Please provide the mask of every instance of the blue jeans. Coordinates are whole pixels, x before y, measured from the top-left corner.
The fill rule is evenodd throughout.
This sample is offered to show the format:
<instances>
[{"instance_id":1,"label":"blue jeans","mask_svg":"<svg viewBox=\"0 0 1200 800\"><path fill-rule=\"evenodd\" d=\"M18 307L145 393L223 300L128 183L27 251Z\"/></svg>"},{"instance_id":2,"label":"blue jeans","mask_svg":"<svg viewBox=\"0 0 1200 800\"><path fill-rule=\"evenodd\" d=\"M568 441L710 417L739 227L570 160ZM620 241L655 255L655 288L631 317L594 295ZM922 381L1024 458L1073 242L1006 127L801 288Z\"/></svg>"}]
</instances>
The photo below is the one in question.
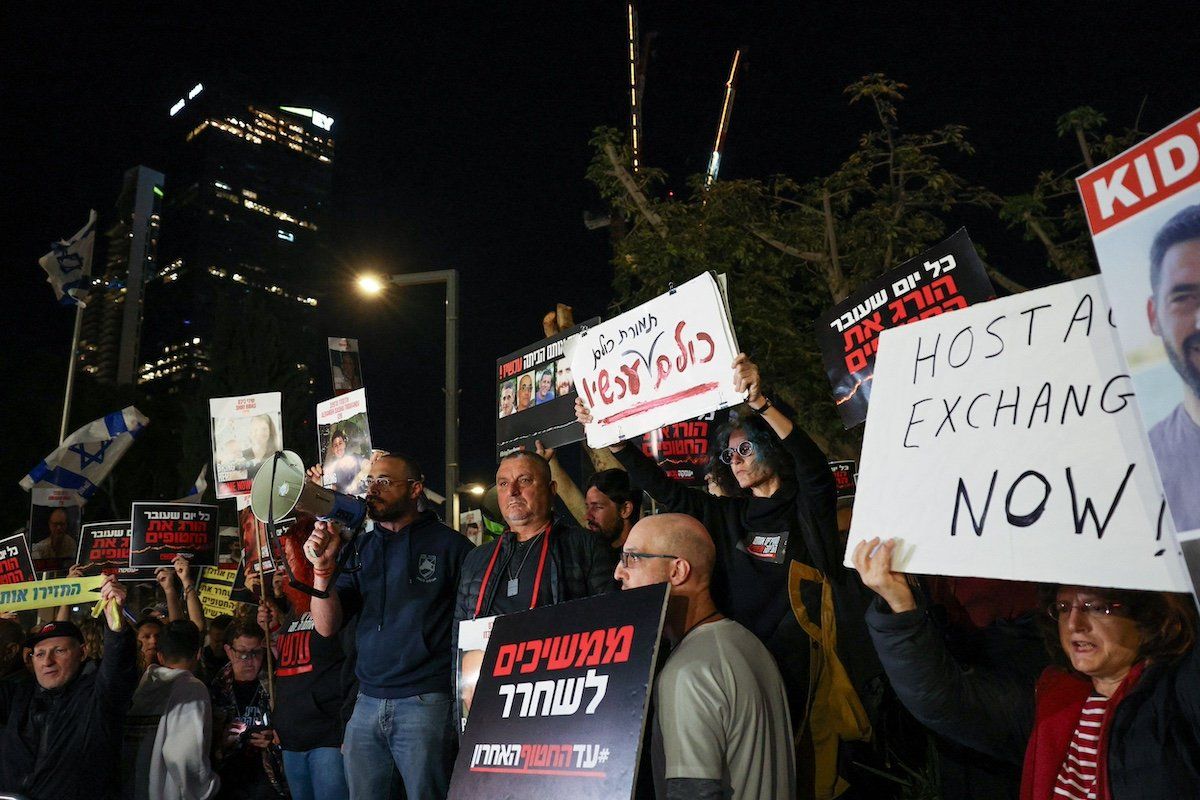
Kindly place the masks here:
<instances>
[{"instance_id":1,"label":"blue jeans","mask_svg":"<svg viewBox=\"0 0 1200 800\"><path fill-rule=\"evenodd\" d=\"M378 699L359 693L353 715L346 727L342 749L351 800L376 800L393 796L393 766L402 778L408 800L441 800L447 796L454 758L456 741L452 720L453 701L449 692L439 692L398 699Z\"/></svg>"},{"instance_id":2,"label":"blue jeans","mask_svg":"<svg viewBox=\"0 0 1200 800\"><path fill-rule=\"evenodd\" d=\"M319 747L305 751L295 751L283 750L283 765L292 800L345 800L349 797L341 750L334 747Z\"/></svg>"}]
</instances>

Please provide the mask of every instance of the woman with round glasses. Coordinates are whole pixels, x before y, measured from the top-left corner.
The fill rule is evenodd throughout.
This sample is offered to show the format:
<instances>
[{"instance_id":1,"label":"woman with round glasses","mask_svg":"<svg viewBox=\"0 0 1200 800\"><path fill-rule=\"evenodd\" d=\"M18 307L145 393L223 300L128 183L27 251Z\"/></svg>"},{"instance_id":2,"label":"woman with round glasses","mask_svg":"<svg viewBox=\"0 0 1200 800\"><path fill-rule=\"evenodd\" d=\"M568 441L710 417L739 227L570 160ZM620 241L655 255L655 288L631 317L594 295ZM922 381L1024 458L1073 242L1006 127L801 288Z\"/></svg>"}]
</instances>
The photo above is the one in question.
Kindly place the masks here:
<instances>
[{"instance_id":1,"label":"woman with round glasses","mask_svg":"<svg viewBox=\"0 0 1200 800\"><path fill-rule=\"evenodd\" d=\"M974 750L1010 762L1023 763L1021 800L1177 798L1200 796L1200 652L1196 648L1197 617L1191 595L1069 586L1044 587L1047 643L1059 664L1045 669L1033 693L1008 677L978 669L963 670L950 656L911 589L907 576L890 569L895 540L880 543L878 538L857 545L852 559L865 584L879 595L867 613L868 626L895 691L906 707L927 727Z\"/></svg>"}]
</instances>

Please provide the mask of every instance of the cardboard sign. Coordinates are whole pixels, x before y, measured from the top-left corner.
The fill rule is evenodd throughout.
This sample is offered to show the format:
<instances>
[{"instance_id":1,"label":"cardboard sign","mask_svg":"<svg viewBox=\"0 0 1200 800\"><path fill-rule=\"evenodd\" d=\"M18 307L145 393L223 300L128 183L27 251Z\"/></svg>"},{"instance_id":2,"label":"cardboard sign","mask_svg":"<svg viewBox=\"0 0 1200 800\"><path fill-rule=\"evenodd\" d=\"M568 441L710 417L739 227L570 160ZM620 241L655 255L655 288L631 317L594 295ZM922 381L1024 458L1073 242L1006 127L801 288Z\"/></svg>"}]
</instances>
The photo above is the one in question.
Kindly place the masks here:
<instances>
[{"instance_id":1,"label":"cardboard sign","mask_svg":"<svg viewBox=\"0 0 1200 800\"><path fill-rule=\"evenodd\" d=\"M454 770L449 796L453 799L513 797L535 800L632 798L650 683L666 606L667 586L659 584L497 617L491 631Z\"/></svg>"},{"instance_id":2,"label":"cardboard sign","mask_svg":"<svg viewBox=\"0 0 1200 800\"><path fill-rule=\"evenodd\" d=\"M1200 238L1200 113L1199 109L1078 179L1078 183L1120 340L1138 398L1139 409L1166 498L1195 586L1200 587L1200 434Z\"/></svg>"},{"instance_id":3,"label":"cardboard sign","mask_svg":"<svg viewBox=\"0 0 1200 800\"><path fill-rule=\"evenodd\" d=\"M369 472L372 459L371 437L368 420L365 390L357 389L317 404L318 451L323 465L322 485L343 493L363 497L367 493L363 481Z\"/></svg>"},{"instance_id":4,"label":"cardboard sign","mask_svg":"<svg viewBox=\"0 0 1200 800\"><path fill-rule=\"evenodd\" d=\"M281 393L274 392L247 396L209 399L210 407L213 461L216 480L216 495L218 499L249 495L253 478L259 466L276 451L282 449L281 426Z\"/></svg>"},{"instance_id":5,"label":"cardboard sign","mask_svg":"<svg viewBox=\"0 0 1200 800\"><path fill-rule=\"evenodd\" d=\"M328 345L334 394L339 395L363 388L363 381L359 351L358 339L328 337Z\"/></svg>"},{"instance_id":6,"label":"cardboard sign","mask_svg":"<svg viewBox=\"0 0 1200 800\"><path fill-rule=\"evenodd\" d=\"M706 273L634 309L581 333L571 365L577 390L594 417L586 429L588 444L593 447L608 446L660 427L744 402L746 394L734 391L731 364L739 351L725 297L712 273Z\"/></svg>"},{"instance_id":7,"label":"cardboard sign","mask_svg":"<svg viewBox=\"0 0 1200 800\"><path fill-rule=\"evenodd\" d=\"M89 576L74 578L64 578L9 584L0 586L0 612L31 610L70 604L74 605L94 602L100 599L99 590L106 576Z\"/></svg>"},{"instance_id":8,"label":"cardboard sign","mask_svg":"<svg viewBox=\"0 0 1200 800\"><path fill-rule=\"evenodd\" d=\"M663 426L647 433L641 438L641 448L645 455L653 459L669 478L685 485L699 487L705 485L704 475L711 455L712 440L718 426L728 420L729 414L726 409L702 415L694 419Z\"/></svg>"},{"instance_id":9,"label":"cardboard sign","mask_svg":"<svg viewBox=\"0 0 1200 800\"><path fill-rule=\"evenodd\" d=\"M181 555L188 559L192 566L213 566L217 565L218 531L217 516L218 508L214 505L188 505L168 503L134 503L131 509L132 526L130 556L130 567L153 567L170 566L176 556Z\"/></svg>"},{"instance_id":10,"label":"cardboard sign","mask_svg":"<svg viewBox=\"0 0 1200 800\"><path fill-rule=\"evenodd\" d=\"M33 561L30 555L28 544L23 533L17 533L0 540L0 585L33 581L36 577Z\"/></svg>"},{"instance_id":11,"label":"cardboard sign","mask_svg":"<svg viewBox=\"0 0 1200 800\"><path fill-rule=\"evenodd\" d=\"M222 614L233 615L237 608L237 603L230 598L237 571L236 569L226 569L210 566L206 566L201 569L197 586L198 595L204 610L205 618L214 619Z\"/></svg>"},{"instance_id":12,"label":"cardboard sign","mask_svg":"<svg viewBox=\"0 0 1200 800\"><path fill-rule=\"evenodd\" d=\"M131 524L127 521L118 521L85 524L82 528L76 562L102 574L115 574L120 582L155 582L155 568L133 568L129 566L130 554Z\"/></svg>"},{"instance_id":13,"label":"cardboard sign","mask_svg":"<svg viewBox=\"0 0 1200 800\"><path fill-rule=\"evenodd\" d=\"M960 228L951 237L871 281L819 317L815 324L816 334L839 414L846 429L859 425L865 418L870 397L875 357L882 331L989 300L996 295L965 228Z\"/></svg>"},{"instance_id":14,"label":"cardboard sign","mask_svg":"<svg viewBox=\"0 0 1200 800\"><path fill-rule=\"evenodd\" d=\"M533 451L538 440L549 449L584 439L583 427L576 421L574 407L576 396L572 373L571 348L582 329L600 323L598 316L497 360L495 394L497 425L497 459L522 448Z\"/></svg>"},{"instance_id":15,"label":"cardboard sign","mask_svg":"<svg viewBox=\"0 0 1200 800\"><path fill-rule=\"evenodd\" d=\"M1188 588L1152 469L1133 394L1099 278L1090 277L987 303L884 333L875 370L875 395L867 420L857 494L846 561L857 542L877 536L902 539L894 567L903 572L1065 583L1135 589L1180 591Z\"/></svg>"}]
</instances>

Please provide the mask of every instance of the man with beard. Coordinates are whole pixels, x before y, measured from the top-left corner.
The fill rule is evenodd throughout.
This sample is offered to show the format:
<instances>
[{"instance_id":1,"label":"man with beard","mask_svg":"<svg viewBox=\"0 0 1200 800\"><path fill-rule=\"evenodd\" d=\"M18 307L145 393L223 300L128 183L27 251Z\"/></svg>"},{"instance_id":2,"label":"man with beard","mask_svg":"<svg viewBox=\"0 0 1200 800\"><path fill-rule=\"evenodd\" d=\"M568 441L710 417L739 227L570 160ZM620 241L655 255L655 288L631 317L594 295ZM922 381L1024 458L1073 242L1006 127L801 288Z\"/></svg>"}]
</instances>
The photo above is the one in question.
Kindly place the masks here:
<instances>
[{"instance_id":1,"label":"man with beard","mask_svg":"<svg viewBox=\"0 0 1200 800\"><path fill-rule=\"evenodd\" d=\"M625 470L613 468L595 473L588 481L585 495L587 527L614 550L621 550L631 530L640 518L642 491L631 486L629 476Z\"/></svg>"},{"instance_id":2,"label":"man with beard","mask_svg":"<svg viewBox=\"0 0 1200 800\"><path fill-rule=\"evenodd\" d=\"M326 599L314 597L310 606L315 629L322 636L334 636L356 614L357 674L361 690L345 733L342 748L350 798L391 797L393 769L398 770L409 798L444 798L448 791L454 753L453 700L451 693L451 633L456 589L463 562L472 544L423 507L424 476L413 458L393 453L376 458L366 479L368 515L375 523L374 529L359 536L353 545L358 548L361 570L344 574L331 586L340 538L330 522L318 521L304 548L314 570L314 586L321 590L335 588Z\"/></svg>"},{"instance_id":3,"label":"man with beard","mask_svg":"<svg viewBox=\"0 0 1200 800\"><path fill-rule=\"evenodd\" d=\"M1167 501L1177 528L1182 531L1200 527L1200 493L1195 491L1197 475L1200 471L1200 205L1195 205L1178 212L1156 235L1150 251L1151 268L1150 275L1152 293L1146 305L1151 330L1161 338L1170 362L1186 386L1184 399L1173 412L1150 429L1149 438L1160 473Z\"/></svg>"}]
</instances>

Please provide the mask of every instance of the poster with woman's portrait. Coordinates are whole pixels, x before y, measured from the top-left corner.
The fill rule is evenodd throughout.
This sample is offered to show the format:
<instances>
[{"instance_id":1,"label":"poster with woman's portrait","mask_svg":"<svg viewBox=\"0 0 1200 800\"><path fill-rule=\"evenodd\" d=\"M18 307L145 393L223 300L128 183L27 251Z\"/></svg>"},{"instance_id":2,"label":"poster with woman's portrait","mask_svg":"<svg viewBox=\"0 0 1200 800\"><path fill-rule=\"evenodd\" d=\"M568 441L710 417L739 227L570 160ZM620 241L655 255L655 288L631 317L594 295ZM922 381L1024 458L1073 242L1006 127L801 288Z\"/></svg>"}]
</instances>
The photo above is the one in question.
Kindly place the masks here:
<instances>
[{"instance_id":1,"label":"poster with woman's portrait","mask_svg":"<svg viewBox=\"0 0 1200 800\"><path fill-rule=\"evenodd\" d=\"M364 389L359 389L317 404L318 448L322 465L322 486L347 494L365 496L364 482L372 460L372 450Z\"/></svg>"},{"instance_id":2,"label":"poster with woman's portrait","mask_svg":"<svg viewBox=\"0 0 1200 800\"><path fill-rule=\"evenodd\" d=\"M362 388L363 386L358 340L356 339L329 337L328 342L333 388L335 395L341 395Z\"/></svg>"},{"instance_id":3,"label":"poster with woman's portrait","mask_svg":"<svg viewBox=\"0 0 1200 800\"><path fill-rule=\"evenodd\" d=\"M259 467L268 457L282 448L281 425L281 393L274 392L245 396L210 399L212 446L217 498L221 499L249 495L253 478Z\"/></svg>"}]
</instances>

